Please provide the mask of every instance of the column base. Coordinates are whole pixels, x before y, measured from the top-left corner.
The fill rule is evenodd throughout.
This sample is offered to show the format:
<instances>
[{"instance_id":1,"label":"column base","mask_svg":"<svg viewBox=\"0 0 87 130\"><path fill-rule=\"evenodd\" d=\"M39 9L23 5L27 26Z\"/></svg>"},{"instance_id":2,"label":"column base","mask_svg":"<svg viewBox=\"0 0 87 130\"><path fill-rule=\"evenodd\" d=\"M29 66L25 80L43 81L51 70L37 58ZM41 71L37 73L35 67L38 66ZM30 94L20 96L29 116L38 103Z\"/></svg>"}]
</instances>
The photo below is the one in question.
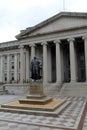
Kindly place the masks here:
<instances>
[{"instance_id":1,"label":"column base","mask_svg":"<svg viewBox=\"0 0 87 130\"><path fill-rule=\"evenodd\" d=\"M77 83L77 81L75 80L71 80L70 83Z\"/></svg>"}]
</instances>

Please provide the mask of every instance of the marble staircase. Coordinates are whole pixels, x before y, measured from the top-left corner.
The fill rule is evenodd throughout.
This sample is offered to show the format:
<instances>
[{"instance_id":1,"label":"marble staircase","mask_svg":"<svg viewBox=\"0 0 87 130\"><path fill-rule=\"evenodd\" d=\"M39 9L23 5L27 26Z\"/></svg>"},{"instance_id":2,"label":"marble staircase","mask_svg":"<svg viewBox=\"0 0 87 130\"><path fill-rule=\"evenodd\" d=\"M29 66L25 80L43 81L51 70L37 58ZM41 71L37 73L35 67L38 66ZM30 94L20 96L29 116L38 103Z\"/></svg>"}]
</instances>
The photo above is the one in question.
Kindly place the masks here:
<instances>
[{"instance_id":1,"label":"marble staircase","mask_svg":"<svg viewBox=\"0 0 87 130\"><path fill-rule=\"evenodd\" d=\"M65 96L72 96L85 97L87 98L87 83L83 83L79 82L80 83L64 83L60 92L60 95Z\"/></svg>"}]
</instances>

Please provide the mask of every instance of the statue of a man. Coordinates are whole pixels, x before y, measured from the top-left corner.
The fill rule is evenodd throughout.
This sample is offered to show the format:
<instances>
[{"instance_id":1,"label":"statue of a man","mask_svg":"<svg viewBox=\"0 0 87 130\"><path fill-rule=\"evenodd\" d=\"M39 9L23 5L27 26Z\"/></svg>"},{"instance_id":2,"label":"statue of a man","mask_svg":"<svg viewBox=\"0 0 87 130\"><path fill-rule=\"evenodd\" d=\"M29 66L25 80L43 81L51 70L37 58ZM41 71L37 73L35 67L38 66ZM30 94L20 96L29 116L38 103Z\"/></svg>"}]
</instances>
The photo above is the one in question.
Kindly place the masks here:
<instances>
[{"instance_id":1,"label":"statue of a man","mask_svg":"<svg viewBox=\"0 0 87 130\"><path fill-rule=\"evenodd\" d=\"M42 78L42 64L41 60L35 57L34 57L31 62L31 69L30 67L31 71L31 78L35 80L38 80Z\"/></svg>"}]
</instances>

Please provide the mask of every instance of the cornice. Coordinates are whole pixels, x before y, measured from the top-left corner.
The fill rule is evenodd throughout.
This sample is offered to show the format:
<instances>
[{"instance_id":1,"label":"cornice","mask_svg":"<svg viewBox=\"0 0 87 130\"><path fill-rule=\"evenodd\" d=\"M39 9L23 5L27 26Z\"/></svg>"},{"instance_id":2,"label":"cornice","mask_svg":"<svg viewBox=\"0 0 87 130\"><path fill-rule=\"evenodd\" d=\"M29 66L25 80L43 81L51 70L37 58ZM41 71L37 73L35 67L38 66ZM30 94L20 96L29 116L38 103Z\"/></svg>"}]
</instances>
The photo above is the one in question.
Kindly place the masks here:
<instances>
[{"instance_id":1,"label":"cornice","mask_svg":"<svg viewBox=\"0 0 87 130\"><path fill-rule=\"evenodd\" d=\"M15 40L17 41L13 41L5 42L0 43L0 48L13 47L18 46L19 45L19 41Z\"/></svg>"},{"instance_id":2,"label":"cornice","mask_svg":"<svg viewBox=\"0 0 87 130\"><path fill-rule=\"evenodd\" d=\"M87 26L83 26L85 25L81 26L75 27L66 28L58 30L48 32L36 34L32 35L34 34L30 35L27 35L20 38L20 40L22 40L28 38L38 37L46 35L49 35L55 33L60 33L69 31L73 31L83 29L87 29Z\"/></svg>"}]
</instances>

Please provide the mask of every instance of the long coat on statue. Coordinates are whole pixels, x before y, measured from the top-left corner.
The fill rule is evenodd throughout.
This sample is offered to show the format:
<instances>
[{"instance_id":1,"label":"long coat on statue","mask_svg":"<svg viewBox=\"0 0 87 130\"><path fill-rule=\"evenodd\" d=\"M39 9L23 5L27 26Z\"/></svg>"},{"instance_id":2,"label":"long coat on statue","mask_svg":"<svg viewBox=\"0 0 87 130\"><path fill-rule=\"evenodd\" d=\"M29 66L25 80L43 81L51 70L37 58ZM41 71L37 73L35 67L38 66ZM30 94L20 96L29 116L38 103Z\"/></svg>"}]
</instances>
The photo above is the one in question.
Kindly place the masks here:
<instances>
[{"instance_id":1,"label":"long coat on statue","mask_svg":"<svg viewBox=\"0 0 87 130\"><path fill-rule=\"evenodd\" d=\"M42 66L42 62L38 59L35 57L34 58L31 62L31 68L30 66L31 72L31 78L35 80L41 79L42 75L41 74Z\"/></svg>"}]
</instances>

